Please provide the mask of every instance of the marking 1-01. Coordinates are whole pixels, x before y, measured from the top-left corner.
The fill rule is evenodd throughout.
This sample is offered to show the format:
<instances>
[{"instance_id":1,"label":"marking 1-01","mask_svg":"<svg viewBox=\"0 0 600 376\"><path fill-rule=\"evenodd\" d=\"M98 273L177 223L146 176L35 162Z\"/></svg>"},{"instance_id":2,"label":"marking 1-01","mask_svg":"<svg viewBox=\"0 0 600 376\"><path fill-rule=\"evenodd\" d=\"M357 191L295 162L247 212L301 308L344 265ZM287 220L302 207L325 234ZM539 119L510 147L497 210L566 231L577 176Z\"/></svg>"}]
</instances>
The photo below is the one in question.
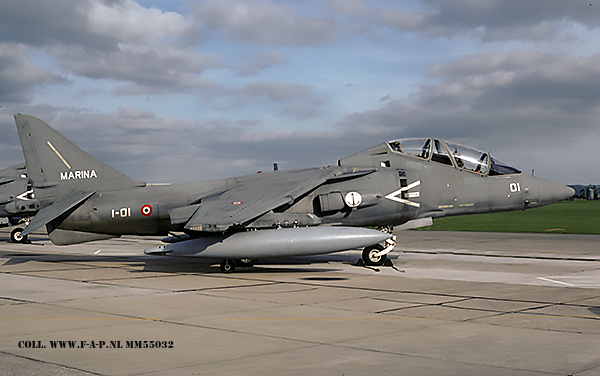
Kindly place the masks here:
<instances>
[{"instance_id":1,"label":"marking 1-01","mask_svg":"<svg viewBox=\"0 0 600 376\"><path fill-rule=\"evenodd\" d=\"M121 218L126 218L131 216L131 208L120 208L122 209L117 209L119 210L112 209L112 218L120 217Z\"/></svg>"}]
</instances>

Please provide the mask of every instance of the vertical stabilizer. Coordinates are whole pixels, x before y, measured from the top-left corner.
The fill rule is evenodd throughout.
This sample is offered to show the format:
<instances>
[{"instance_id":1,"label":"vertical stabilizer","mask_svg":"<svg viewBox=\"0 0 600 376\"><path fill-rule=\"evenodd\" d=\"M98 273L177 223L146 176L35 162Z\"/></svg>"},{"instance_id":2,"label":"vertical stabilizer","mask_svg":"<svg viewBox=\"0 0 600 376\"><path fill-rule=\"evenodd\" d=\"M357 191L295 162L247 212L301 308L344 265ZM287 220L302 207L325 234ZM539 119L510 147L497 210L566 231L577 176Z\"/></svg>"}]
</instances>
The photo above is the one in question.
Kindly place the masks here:
<instances>
[{"instance_id":1,"label":"vertical stabilizer","mask_svg":"<svg viewBox=\"0 0 600 376\"><path fill-rule=\"evenodd\" d=\"M15 120L27 166L29 177L34 183L38 197L51 195L55 197L66 196L78 192L113 190L146 185L145 183L134 180L99 161L86 153L43 121L31 115L15 114Z\"/></svg>"}]
</instances>

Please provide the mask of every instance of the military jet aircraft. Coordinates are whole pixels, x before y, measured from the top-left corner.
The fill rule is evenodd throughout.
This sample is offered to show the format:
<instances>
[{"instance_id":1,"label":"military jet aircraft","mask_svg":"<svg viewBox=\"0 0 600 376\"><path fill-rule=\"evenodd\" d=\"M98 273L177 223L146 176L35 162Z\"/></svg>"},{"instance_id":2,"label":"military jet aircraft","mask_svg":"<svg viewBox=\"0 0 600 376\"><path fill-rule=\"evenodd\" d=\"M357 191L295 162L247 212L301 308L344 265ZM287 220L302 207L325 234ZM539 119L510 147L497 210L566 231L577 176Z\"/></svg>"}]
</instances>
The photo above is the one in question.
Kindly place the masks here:
<instances>
[{"instance_id":1,"label":"military jet aircraft","mask_svg":"<svg viewBox=\"0 0 600 376\"><path fill-rule=\"evenodd\" d=\"M26 166L25 162L23 162L0 171L0 223L4 225L16 225L22 223L27 223L27 220L35 215L39 209L39 203L35 198L31 184L28 178ZM14 228L11 233L11 241L16 242L27 242L27 236L20 235L24 226Z\"/></svg>"},{"instance_id":2,"label":"military jet aircraft","mask_svg":"<svg viewBox=\"0 0 600 376\"><path fill-rule=\"evenodd\" d=\"M167 243L147 250L146 254L217 258L222 259L221 270L229 273L238 265L260 258L328 253L363 247L363 260L366 265L382 265L396 241L391 228L412 221L454 215L525 209L560 201L573 195L572 189L557 183L527 175L484 152L458 144L430 138L397 140L383 143L339 160L334 166L270 172L213 181L168 185L153 185L133 180L90 156L38 118L17 113L15 120L35 193L42 208L24 231L24 236L45 225L52 242L60 246L129 235L164 235L175 232L185 233L164 239ZM377 230L364 227L373 225Z\"/></svg>"}]
</instances>

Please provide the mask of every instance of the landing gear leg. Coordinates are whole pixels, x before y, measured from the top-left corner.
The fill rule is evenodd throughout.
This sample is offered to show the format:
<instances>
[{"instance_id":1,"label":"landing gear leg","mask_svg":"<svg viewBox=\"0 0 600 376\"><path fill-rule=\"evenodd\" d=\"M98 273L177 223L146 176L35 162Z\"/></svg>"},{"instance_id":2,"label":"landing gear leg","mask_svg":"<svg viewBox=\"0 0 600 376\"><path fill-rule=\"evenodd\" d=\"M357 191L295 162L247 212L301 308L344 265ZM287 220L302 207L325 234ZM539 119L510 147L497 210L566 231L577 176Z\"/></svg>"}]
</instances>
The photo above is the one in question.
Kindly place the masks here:
<instances>
[{"instance_id":1,"label":"landing gear leg","mask_svg":"<svg viewBox=\"0 0 600 376\"><path fill-rule=\"evenodd\" d=\"M235 271L235 267L234 263L227 259L226 259L220 264L220 268L221 272L226 273L232 273Z\"/></svg>"}]
</instances>

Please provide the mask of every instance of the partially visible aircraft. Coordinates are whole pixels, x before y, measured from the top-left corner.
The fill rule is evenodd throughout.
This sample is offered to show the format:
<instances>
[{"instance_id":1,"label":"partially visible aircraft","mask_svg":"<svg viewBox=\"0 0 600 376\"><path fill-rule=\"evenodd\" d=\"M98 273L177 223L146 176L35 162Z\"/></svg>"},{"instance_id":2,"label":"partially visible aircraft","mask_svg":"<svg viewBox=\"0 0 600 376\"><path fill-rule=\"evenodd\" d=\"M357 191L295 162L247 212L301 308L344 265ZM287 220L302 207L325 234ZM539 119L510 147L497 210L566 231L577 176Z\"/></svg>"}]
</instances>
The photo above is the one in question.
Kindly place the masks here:
<instances>
[{"instance_id":1,"label":"partially visible aircraft","mask_svg":"<svg viewBox=\"0 0 600 376\"><path fill-rule=\"evenodd\" d=\"M334 166L270 172L213 181L168 185L153 185L131 179L87 154L41 120L30 115L16 114L15 119L35 194L42 208L23 232L24 236L45 225L53 244L67 245L128 235L166 235L173 232L185 232L165 239L167 243L144 251L148 254L216 258L222 259L221 270L227 272L254 259L261 258L328 253L363 247L363 260L366 265L382 265L397 241L391 234L394 226L446 216L525 209L560 201L573 195L573 190L563 185L525 174L484 152L458 144L430 138L397 140L380 144L342 159ZM379 227L380 231L362 226Z\"/></svg>"},{"instance_id":2,"label":"partially visible aircraft","mask_svg":"<svg viewBox=\"0 0 600 376\"><path fill-rule=\"evenodd\" d=\"M25 162L23 162L0 171L0 223L13 226L22 223L27 223L28 218L34 216L40 208L39 202L35 198L32 187L27 174L27 170ZM11 241L16 242L27 242L27 236L21 236L24 226L13 229L11 233Z\"/></svg>"}]
</instances>

